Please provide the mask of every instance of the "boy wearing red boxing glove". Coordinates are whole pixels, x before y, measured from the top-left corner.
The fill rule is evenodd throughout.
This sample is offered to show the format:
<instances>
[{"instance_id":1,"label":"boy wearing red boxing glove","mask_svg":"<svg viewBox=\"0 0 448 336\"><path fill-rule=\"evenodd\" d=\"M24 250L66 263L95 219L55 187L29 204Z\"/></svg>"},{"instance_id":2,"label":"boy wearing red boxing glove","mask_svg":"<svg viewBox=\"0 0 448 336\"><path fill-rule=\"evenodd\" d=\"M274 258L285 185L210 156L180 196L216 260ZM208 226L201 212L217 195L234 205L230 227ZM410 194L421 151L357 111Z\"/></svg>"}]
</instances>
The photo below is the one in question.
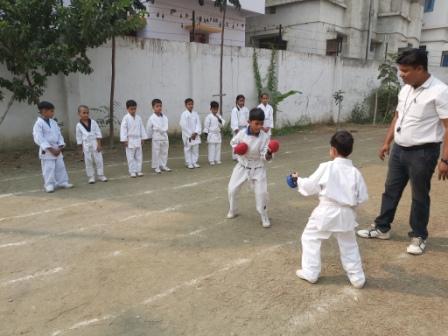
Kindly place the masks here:
<instances>
[{"instance_id":1,"label":"boy wearing red boxing glove","mask_svg":"<svg viewBox=\"0 0 448 336\"><path fill-rule=\"evenodd\" d=\"M243 184L248 180L255 193L256 205L257 210L260 214L263 227L267 228L271 226L267 212L267 199L268 195L267 188L267 180L265 162L271 160L274 152L278 151L279 145L275 140L270 140L268 134L263 131L263 127L265 116L263 111L259 108L255 108L250 111L249 116L248 127L237 133L231 141L231 145L238 162L234 168L228 187L229 206L228 219L236 217L238 213L237 204L237 195Z\"/></svg>"}]
</instances>

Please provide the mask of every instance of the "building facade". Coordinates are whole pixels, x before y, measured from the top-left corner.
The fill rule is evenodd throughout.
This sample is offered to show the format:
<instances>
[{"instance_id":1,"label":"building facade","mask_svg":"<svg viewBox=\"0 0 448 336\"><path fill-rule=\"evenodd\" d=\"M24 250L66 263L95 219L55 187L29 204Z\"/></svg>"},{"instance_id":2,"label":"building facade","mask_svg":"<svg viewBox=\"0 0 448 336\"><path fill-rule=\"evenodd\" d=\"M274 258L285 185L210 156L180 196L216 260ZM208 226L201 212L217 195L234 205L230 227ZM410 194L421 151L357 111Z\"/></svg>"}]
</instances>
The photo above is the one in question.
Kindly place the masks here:
<instances>
[{"instance_id":1,"label":"building facade","mask_svg":"<svg viewBox=\"0 0 448 336\"><path fill-rule=\"evenodd\" d=\"M221 38L222 14L219 8L214 7L214 0L204 0L203 5L199 5L199 0L155 0L147 2L148 13L147 22L147 26L137 34L140 37L185 42L194 42L214 44L220 44ZM254 15L263 14L265 10L265 0L240 0L241 6L241 10L236 10L233 6L229 5L226 15L224 44L231 46L245 46L246 18Z\"/></svg>"},{"instance_id":2,"label":"building facade","mask_svg":"<svg viewBox=\"0 0 448 336\"><path fill-rule=\"evenodd\" d=\"M280 49L324 55L338 55L350 58L363 59L383 59L387 53L396 52L402 48L419 46L423 14L423 0L266 0L266 16L249 18L247 24L246 40L248 45L259 47L267 47L274 45Z\"/></svg>"},{"instance_id":3,"label":"building facade","mask_svg":"<svg viewBox=\"0 0 448 336\"><path fill-rule=\"evenodd\" d=\"M448 0L426 0L424 6L423 25L420 45L428 51L429 65L436 66L448 67Z\"/></svg>"}]
</instances>

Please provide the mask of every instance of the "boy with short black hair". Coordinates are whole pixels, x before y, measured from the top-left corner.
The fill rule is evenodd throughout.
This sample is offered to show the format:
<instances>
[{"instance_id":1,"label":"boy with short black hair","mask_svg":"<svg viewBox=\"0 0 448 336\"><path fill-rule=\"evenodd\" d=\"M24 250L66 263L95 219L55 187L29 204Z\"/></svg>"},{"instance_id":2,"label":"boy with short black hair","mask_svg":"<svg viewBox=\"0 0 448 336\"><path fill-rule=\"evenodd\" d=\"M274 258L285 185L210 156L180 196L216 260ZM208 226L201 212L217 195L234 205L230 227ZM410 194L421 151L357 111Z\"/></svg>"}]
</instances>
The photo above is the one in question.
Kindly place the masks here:
<instances>
[{"instance_id":1,"label":"boy with short black hair","mask_svg":"<svg viewBox=\"0 0 448 336\"><path fill-rule=\"evenodd\" d=\"M142 148L144 140L148 139L141 117L136 115L137 109L137 103L133 100L128 100L126 103L127 114L123 117L120 128L120 141L123 142L126 149L126 154L130 177L134 178L143 176L142 169L142 163L143 159Z\"/></svg>"},{"instance_id":2,"label":"boy with short black hair","mask_svg":"<svg viewBox=\"0 0 448 336\"><path fill-rule=\"evenodd\" d=\"M319 195L319 205L315 208L310 217L301 238L302 244L302 269L295 271L298 277L312 283L317 282L321 269L321 263L320 250L322 241L327 239L334 235L338 242L342 264L352 285L356 288L362 288L366 282L358 246L356 241L355 228L358 225L356 221L356 207L367 201L368 197L366 184L359 170L353 166L352 161L347 158L352 152L354 140L351 134L346 131L338 131L332 137L330 143L330 156L333 160L320 164L317 170L308 178L300 178L297 173L292 174L292 178L296 180L299 193L305 196Z\"/></svg>"},{"instance_id":3,"label":"boy with short black hair","mask_svg":"<svg viewBox=\"0 0 448 336\"><path fill-rule=\"evenodd\" d=\"M256 207L261 217L262 226L266 228L271 226L267 211L267 201L268 195L265 162L271 160L274 151L270 147L269 135L263 131L263 126L265 118L263 110L255 108L250 111L249 116L248 127L238 132L231 141L232 150L237 156L238 163L234 167L228 186L229 210L227 218L233 218L238 215L237 200L238 193L245 182L248 180L255 193L256 203Z\"/></svg>"},{"instance_id":4,"label":"boy with short black hair","mask_svg":"<svg viewBox=\"0 0 448 336\"><path fill-rule=\"evenodd\" d=\"M51 102L43 101L37 104L40 115L36 121L33 128L33 135L34 141L39 147L39 157L41 161L42 173L44 181L44 187L46 192L50 193L54 192L56 188L72 188L73 186L69 181L63 158L62 151L65 146L64 140L57 122L53 120L55 107Z\"/></svg>"},{"instance_id":5,"label":"boy with short black hair","mask_svg":"<svg viewBox=\"0 0 448 336\"><path fill-rule=\"evenodd\" d=\"M200 168L200 165L198 164L199 154L199 146L201 142L200 133L201 135L201 124L199 116L197 112L193 110L194 102L190 97L185 100L185 105L186 109L181 115L180 124L182 131L182 138L184 146L185 164L189 169Z\"/></svg>"},{"instance_id":6,"label":"boy with short black hair","mask_svg":"<svg viewBox=\"0 0 448 336\"><path fill-rule=\"evenodd\" d=\"M152 139L152 168L154 169L155 173L159 174L163 171L171 172L171 169L167 165L169 145L168 130L168 118L162 112L162 101L159 99L153 99L152 104L153 113L148 120L147 125L147 134L149 139Z\"/></svg>"},{"instance_id":7,"label":"boy with short black hair","mask_svg":"<svg viewBox=\"0 0 448 336\"><path fill-rule=\"evenodd\" d=\"M219 103L213 100L210 105L210 109L211 113L207 116L204 122L204 128L203 133L207 134L208 152L208 160L210 165L221 164L221 145L222 141L221 130L224 126L225 122L219 114Z\"/></svg>"},{"instance_id":8,"label":"boy with short black hair","mask_svg":"<svg viewBox=\"0 0 448 336\"><path fill-rule=\"evenodd\" d=\"M93 165L95 162L97 176L100 181L107 182L108 180L106 176L104 176L104 169L101 143L102 135L99 127L95 120L89 118L89 108L85 105L80 105L78 108L78 113L80 120L76 127L76 137L77 145L82 146L84 158L86 173L89 179L87 183L91 184L95 183L95 171Z\"/></svg>"}]
</instances>

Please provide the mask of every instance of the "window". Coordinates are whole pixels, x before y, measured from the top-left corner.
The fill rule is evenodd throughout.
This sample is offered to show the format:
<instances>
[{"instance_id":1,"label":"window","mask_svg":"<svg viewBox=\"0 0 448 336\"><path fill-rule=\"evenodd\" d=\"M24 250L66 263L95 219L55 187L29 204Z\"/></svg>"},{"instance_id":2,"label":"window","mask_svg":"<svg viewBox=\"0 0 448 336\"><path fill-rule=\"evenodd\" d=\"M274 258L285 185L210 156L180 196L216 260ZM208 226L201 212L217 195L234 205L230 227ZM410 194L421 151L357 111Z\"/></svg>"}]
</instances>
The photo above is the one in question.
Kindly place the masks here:
<instances>
[{"instance_id":1,"label":"window","mask_svg":"<svg viewBox=\"0 0 448 336\"><path fill-rule=\"evenodd\" d=\"M441 67L448 67L448 51L443 51L442 54L441 63Z\"/></svg>"},{"instance_id":2,"label":"window","mask_svg":"<svg viewBox=\"0 0 448 336\"><path fill-rule=\"evenodd\" d=\"M326 49L326 55L329 56L337 56L341 53L342 49L342 37L338 37L338 38L325 41L327 42Z\"/></svg>"},{"instance_id":3,"label":"window","mask_svg":"<svg viewBox=\"0 0 448 336\"><path fill-rule=\"evenodd\" d=\"M256 43L259 48L270 49L274 48L278 50L287 50L287 41L283 40L280 36L276 35L278 36L263 36L256 39Z\"/></svg>"},{"instance_id":4,"label":"window","mask_svg":"<svg viewBox=\"0 0 448 336\"><path fill-rule=\"evenodd\" d=\"M434 9L435 0L425 0L424 8L424 12L432 12Z\"/></svg>"},{"instance_id":5,"label":"window","mask_svg":"<svg viewBox=\"0 0 448 336\"><path fill-rule=\"evenodd\" d=\"M267 9L267 13L270 14L276 14L276 7L274 6L269 7Z\"/></svg>"},{"instance_id":6,"label":"window","mask_svg":"<svg viewBox=\"0 0 448 336\"><path fill-rule=\"evenodd\" d=\"M426 45L421 45L420 44L419 49L426 51Z\"/></svg>"},{"instance_id":7,"label":"window","mask_svg":"<svg viewBox=\"0 0 448 336\"><path fill-rule=\"evenodd\" d=\"M193 35L193 32L190 32L190 42L194 42L206 44L209 42L209 35L205 33L199 32L195 32Z\"/></svg>"}]
</instances>

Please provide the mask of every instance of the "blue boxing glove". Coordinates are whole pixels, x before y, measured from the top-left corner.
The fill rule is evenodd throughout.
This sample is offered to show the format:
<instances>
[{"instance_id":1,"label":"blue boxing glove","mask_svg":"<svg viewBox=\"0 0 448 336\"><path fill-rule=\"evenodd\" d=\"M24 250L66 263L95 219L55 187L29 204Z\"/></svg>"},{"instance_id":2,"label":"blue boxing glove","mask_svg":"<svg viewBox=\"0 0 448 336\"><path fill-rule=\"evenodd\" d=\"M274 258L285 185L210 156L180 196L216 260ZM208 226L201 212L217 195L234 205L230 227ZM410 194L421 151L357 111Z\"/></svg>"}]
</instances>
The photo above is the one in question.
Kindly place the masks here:
<instances>
[{"instance_id":1,"label":"blue boxing glove","mask_svg":"<svg viewBox=\"0 0 448 336\"><path fill-rule=\"evenodd\" d=\"M294 189L297 188L298 184L297 186L297 178L295 178L291 175L288 175L286 179L286 181L289 187Z\"/></svg>"}]
</instances>

